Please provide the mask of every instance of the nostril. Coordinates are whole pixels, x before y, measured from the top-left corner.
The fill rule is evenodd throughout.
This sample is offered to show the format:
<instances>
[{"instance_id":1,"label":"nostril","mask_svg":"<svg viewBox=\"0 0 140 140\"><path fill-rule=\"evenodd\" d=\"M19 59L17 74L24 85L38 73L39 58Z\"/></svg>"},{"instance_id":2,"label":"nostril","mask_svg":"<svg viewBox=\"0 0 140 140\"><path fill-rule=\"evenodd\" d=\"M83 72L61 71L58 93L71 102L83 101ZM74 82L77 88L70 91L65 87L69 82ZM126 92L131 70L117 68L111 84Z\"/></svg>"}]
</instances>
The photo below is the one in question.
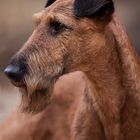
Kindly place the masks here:
<instances>
[{"instance_id":1,"label":"nostril","mask_svg":"<svg viewBox=\"0 0 140 140\"><path fill-rule=\"evenodd\" d=\"M10 80L17 81L19 81L21 77L21 75L20 68L18 66L14 65L10 65L8 66L7 66L5 70L4 71L4 72Z\"/></svg>"}]
</instances>

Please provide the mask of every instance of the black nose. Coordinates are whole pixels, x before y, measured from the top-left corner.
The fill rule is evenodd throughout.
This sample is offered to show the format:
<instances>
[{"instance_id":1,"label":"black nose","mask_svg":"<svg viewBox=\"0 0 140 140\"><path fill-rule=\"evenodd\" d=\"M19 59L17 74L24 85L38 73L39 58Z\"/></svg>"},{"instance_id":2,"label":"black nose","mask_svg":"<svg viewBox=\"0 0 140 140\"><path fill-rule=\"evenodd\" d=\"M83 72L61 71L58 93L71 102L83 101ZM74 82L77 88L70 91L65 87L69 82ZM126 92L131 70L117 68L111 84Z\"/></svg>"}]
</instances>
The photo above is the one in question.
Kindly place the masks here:
<instances>
[{"instance_id":1,"label":"black nose","mask_svg":"<svg viewBox=\"0 0 140 140\"><path fill-rule=\"evenodd\" d=\"M19 66L15 65L11 65L13 64L9 65L8 65L4 71L4 72L10 80L12 80L16 82L19 82L21 78L22 74L22 72L20 70Z\"/></svg>"}]
</instances>

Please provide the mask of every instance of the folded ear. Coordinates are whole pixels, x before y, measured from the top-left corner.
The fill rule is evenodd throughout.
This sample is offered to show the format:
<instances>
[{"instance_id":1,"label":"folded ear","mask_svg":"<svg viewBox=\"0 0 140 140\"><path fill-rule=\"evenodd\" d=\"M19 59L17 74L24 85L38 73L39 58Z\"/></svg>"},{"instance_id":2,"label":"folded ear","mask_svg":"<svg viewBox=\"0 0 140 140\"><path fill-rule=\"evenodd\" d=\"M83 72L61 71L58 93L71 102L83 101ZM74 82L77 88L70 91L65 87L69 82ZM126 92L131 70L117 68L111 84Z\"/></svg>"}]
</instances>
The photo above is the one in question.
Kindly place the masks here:
<instances>
[{"instance_id":1,"label":"folded ear","mask_svg":"<svg viewBox=\"0 0 140 140\"><path fill-rule=\"evenodd\" d=\"M112 15L112 14L114 11L114 4L112 0L75 0L74 3L74 15L78 17L95 17L99 18L98 17L102 19L111 15Z\"/></svg>"},{"instance_id":2,"label":"folded ear","mask_svg":"<svg viewBox=\"0 0 140 140\"><path fill-rule=\"evenodd\" d=\"M47 2L45 6L45 8L46 8L55 2L57 0L47 0Z\"/></svg>"}]
</instances>

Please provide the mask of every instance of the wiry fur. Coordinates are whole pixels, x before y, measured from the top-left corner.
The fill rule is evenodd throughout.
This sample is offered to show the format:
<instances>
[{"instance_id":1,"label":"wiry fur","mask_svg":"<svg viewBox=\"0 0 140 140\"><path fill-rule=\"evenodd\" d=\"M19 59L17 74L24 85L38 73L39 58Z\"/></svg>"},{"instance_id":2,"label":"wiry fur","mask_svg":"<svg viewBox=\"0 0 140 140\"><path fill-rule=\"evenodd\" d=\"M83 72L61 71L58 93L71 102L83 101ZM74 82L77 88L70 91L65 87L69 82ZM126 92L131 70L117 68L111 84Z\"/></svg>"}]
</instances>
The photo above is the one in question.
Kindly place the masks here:
<instances>
[{"instance_id":1,"label":"wiry fur","mask_svg":"<svg viewBox=\"0 0 140 140\"><path fill-rule=\"evenodd\" d=\"M79 103L74 112L73 116L69 115L73 121L69 125L69 136L65 139L78 140L130 140L136 140L140 139L140 135L139 131L140 127L140 83L140 66L139 59L131 45L129 38L120 22L112 12L114 11L112 10L106 13L107 8L100 7L102 3L98 3L99 9L105 10L105 15L97 14L96 19L93 14L86 16L86 15L78 17L73 13L73 1L69 0L65 1L61 0L56 0L55 2L42 12L34 16L36 24L36 28L28 41L18 53L18 55L23 54L27 61L29 73L24 76L25 87L20 88L26 92L23 92L23 109L30 112L37 112L45 109L53 95L52 91L55 81L63 74L81 70L84 74L84 82L86 83L85 90L80 96ZM56 19L68 27L59 34L58 35L50 25L51 21L56 21ZM60 129L64 128L61 124ZM61 116L62 112L58 115Z\"/></svg>"},{"instance_id":2,"label":"wiry fur","mask_svg":"<svg viewBox=\"0 0 140 140\"><path fill-rule=\"evenodd\" d=\"M53 97L50 104L48 106L44 111L38 114L34 115L24 114L16 110L11 115L1 126L0 124L0 140L50 140L54 139L55 140L65 140L70 139L71 135L71 124L72 124L75 112L85 88L84 75L80 72L76 72L61 77L57 82L54 89L53 93Z\"/></svg>"}]
</instances>

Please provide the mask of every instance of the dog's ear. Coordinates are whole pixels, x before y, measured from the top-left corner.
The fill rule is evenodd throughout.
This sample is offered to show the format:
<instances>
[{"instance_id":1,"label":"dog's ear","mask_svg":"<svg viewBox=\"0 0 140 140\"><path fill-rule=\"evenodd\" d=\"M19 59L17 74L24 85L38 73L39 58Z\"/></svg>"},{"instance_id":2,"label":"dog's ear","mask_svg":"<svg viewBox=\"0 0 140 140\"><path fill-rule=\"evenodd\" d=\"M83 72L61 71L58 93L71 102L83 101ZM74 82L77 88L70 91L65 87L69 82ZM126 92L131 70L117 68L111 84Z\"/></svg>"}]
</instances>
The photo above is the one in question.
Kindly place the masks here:
<instances>
[{"instance_id":1,"label":"dog's ear","mask_svg":"<svg viewBox=\"0 0 140 140\"><path fill-rule=\"evenodd\" d=\"M103 19L110 16L114 11L114 4L112 0L75 0L74 3L74 15L77 17L96 17L102 19Z\"/></svg>"},{"instance_id":2,"label":"dog's ear","mask_svg":"<svg viewBox=\"0 0 140 140\"><path fill-rule=\"evenodd\" d=\"M45 8L46 8L55 2L57 0L47 0L47 2L45 6Z\"/></svg>"}]
</instances>

